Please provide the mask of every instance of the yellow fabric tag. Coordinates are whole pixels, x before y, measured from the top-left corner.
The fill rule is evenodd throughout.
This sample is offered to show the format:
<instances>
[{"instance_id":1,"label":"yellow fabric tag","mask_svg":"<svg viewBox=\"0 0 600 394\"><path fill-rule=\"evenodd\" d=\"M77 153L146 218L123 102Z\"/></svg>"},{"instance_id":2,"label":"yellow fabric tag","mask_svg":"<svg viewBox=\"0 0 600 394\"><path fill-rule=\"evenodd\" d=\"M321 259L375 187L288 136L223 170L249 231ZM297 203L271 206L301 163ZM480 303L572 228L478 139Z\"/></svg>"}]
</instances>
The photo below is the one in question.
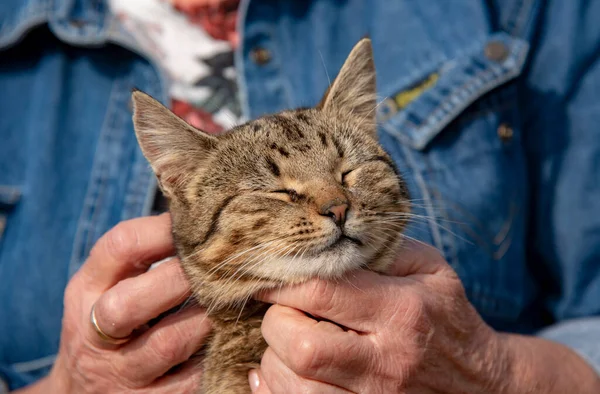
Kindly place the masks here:
<instances>
[{"instance_id":1,"label":"yellow fabric tag","mask_svg":"<svg viewBox=\"0 0 600 394\"><path fill-rule=\"evenodd\" d=\"M410 88L399 93L393 97L395 103L397 107L397 111L407 106L411 102L415 100L418 97L425 91L435 85L439 77L439 73L433 73L424 79L420 81L414 85Z\"/></svg>"}]
</instances>

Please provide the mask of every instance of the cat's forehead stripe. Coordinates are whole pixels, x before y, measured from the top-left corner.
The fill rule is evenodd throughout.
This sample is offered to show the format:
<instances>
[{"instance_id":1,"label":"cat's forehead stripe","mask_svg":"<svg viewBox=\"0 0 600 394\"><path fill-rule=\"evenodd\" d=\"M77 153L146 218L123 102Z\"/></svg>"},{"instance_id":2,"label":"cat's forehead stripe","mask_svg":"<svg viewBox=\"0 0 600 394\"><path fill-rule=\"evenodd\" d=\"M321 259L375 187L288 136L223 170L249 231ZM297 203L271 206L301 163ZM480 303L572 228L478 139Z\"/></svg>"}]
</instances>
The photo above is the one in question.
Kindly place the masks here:
<instances>
[{"instance_id":1,"label":"cat's forehead stripe","mask_svg":"<svg viewBox=\"0 0 600 394\"><path fill-rule=\"evenodd\" d=\"M290 155L288 151L284 148L275 143L272 143L270 147L272 150L276 150L278 152L283 156L287 158Z\"/></svg>"},{"instance_id":2,"label":"cat's forehead stripe","mask_svg":"<svg viewBox=\"0 0 600 394\"><path fill-rule=\"evenodd\" d=\"M326 148L329 146L327 139L327 135L322 132L318 132L319 137L323 146Z\"/></svg>"},{"instance_id":3,"label":"cat's forehead stripe","mask_svg":"<svg viewBox=\"0 0 600 394\"><path fill-rule=\"evenodd\" d=\"M274 162L272 158L268 157L266 157L266 160L267 166L271 172L274 176L279 177L281 173L281 172L278 165Z\"/></svg>"},{"instance_id":4,"label":"cat's forehead stripe","mask_svg":"<svg viewBox=\"0 0 600 394\"><path fill-rule=\"evenodd\" d=\"M337 152L339 157L342 158L344 157L344 152L342 148L341 144L337 137L333 136L332 139Z\"/></svg>"}]
</instances>

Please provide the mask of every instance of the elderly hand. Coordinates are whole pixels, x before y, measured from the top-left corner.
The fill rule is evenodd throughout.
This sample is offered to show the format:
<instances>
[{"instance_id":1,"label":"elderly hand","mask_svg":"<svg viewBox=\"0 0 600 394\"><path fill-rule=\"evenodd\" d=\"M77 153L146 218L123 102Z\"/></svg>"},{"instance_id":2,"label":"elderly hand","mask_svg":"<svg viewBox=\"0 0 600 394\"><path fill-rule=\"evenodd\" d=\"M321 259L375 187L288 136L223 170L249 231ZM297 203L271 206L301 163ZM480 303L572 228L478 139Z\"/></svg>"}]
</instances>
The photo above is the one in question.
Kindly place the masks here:
<instances>
[{"instance_id":1,"label":"elderly hand","mask_svg":"<svg viewBox=\"0 0 600 394\"><path fill-rule=\"evenodd\" d=\"M170 232L171 224L169 214L156 217L140 218L121 223L102 237L95 246L86 262L68 284L64 299L64 313L59 354L51 374L36 385L25 390L31 392L56 393L193 393L198 391L201 372L198 367L198 360L186 362L201 346L210 329L209 323L200 307L191 307L169 315L151 327L140 330L150 320L185 301L191 292L177 259L172 259L149 271L149 265L174 254ZM91 308L94 307L97 326L109 337L102 339L90 321ZM181 363L181 368L170 370ZM125 342L118 345L113 342Z\"/></svg>"},{"instance_id":2,"label":"elderly hand","mask_svg":"<svg viewBox=\"0 0 600 394\"><path fill-rule=\"evenodd\" d=\"M336 283L319 280L262 295L260 299L275 304L268 310L261 329L269 346L263 357L260 369L249 373L250 386L255 393L438 393L598 393L598 378L588 365L570 350L560 345L535 338L499 334L486 325L466 297L460 280L435 249L410 243L386 276L364 271L354 273Z\"/></svg>"}]
</instances>

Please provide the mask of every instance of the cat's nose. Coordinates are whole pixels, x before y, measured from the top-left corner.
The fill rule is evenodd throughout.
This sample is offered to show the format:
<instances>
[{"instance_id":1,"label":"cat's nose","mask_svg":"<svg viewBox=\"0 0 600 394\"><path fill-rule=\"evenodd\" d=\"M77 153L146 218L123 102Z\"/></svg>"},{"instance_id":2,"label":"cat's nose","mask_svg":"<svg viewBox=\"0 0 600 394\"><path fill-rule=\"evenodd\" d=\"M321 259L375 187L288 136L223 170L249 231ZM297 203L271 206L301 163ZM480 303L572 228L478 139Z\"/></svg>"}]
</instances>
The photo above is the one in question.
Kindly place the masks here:
<instances>
[{"instance_id":1,"label":"cat's nose","mask_svg":"<svg viewBox=\"0 0 600 394\"><path fill-rule=\"evenodd\" d=\"M321 215L331 217L338 226L342 226L345 222L346 218L346 214L348 209L348 205L347 201L339 200L330 201L330 203L324 205L321 209Z\"/></svg>"}]
</instances>

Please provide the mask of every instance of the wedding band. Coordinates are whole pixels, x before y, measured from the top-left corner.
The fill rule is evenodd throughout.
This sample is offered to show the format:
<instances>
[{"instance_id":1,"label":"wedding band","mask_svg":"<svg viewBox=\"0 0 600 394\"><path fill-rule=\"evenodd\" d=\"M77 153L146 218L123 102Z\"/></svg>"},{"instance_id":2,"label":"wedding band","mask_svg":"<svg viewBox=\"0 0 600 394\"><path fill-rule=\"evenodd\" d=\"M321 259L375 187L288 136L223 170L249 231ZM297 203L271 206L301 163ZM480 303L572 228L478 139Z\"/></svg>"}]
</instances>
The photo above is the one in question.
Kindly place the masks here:
<instances>
[{"instance_id":1,"label":"wedding band","mask_svg":"<svg viewBox=\"0 0 600 394\"><path fill-rule=\"evenodd\" d=\"M114 345L119 345L128 342L131 336L130 335L126 337L122 338L116 338L109 335L102 331L98 324L95 314L95 303L91 309L90 319L91 323L99 337L105 342Z\"/></svg>"}]
</instances>

